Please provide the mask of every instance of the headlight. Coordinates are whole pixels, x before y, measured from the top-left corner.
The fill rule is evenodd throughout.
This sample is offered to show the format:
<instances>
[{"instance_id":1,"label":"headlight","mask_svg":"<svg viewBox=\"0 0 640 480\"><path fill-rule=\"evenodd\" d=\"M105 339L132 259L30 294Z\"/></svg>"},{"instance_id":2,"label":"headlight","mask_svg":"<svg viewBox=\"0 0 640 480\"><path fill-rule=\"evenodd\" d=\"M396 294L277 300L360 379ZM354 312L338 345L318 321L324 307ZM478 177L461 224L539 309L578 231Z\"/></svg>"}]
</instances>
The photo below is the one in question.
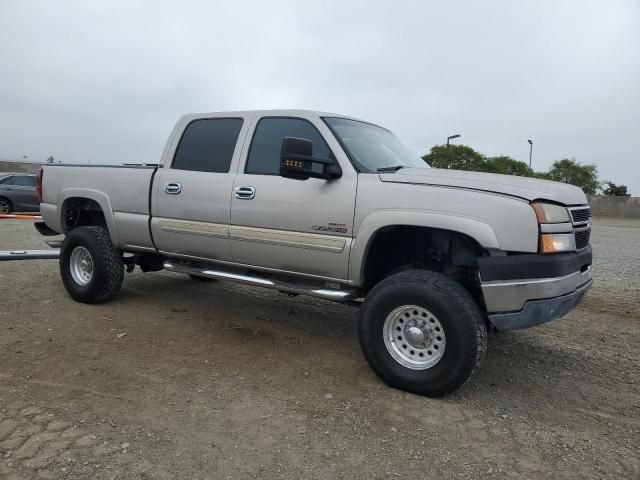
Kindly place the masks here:
<instances>
[{"instance_id":1,"label":"headlight","mask_svg":"<svg viewBox=\"0 0 640 480\"><path fill-rule=\"evenodd\" d=\"M554 253L575 251L576 249L574 233L568 234L540 234L540 252L545 254Z\"/></svg>"},{"instance_id":2,"label":"headlight","mask_svg":"<svg viewBox=\"0 0 640 480\"><path fill-rule=\"evenodd\" d=\"M571 222L568 210L565 207L549 203L540 203L531 203L535 212L539 224L550 224Z\"/></svg>"}]
</instances>

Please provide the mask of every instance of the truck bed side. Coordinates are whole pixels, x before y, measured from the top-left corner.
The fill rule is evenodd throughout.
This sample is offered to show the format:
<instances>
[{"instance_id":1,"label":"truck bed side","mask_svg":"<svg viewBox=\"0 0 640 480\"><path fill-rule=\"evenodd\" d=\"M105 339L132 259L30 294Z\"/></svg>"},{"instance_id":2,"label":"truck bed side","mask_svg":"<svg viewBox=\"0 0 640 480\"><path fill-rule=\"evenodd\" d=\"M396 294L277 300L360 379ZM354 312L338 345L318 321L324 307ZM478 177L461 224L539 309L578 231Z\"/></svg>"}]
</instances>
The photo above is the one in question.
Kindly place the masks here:
<instances>
[{"instance_id":1,"label":"truck bed side","mask_svg":"<svg viewBox=\"0 0 640 480\"><path fill-rule=\"evenodd\" d=\"M151 183L157 167L153 166L137 166L45 165L43 176L43 200L41 204L41 212L45 223L54 230L61 233L67 229L70 208L86 208L86 204L96 209L96 204L102 212L113 243L119 247L134 250L154 250L149 227L150 204L149 200Z\"/></svg>"}]
</instances>

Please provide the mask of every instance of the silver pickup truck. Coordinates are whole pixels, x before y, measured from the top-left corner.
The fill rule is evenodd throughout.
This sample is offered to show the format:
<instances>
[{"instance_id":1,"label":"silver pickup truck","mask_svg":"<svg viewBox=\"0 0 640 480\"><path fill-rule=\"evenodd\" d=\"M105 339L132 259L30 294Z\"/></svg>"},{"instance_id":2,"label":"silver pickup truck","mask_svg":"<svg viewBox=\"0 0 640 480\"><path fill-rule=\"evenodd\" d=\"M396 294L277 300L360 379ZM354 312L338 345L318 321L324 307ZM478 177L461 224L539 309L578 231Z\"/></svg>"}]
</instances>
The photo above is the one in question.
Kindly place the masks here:
<instances>
[{"instance_id":1,"label":"silver pickup truck","mask_svg":"<svg viewBox=\"0 0 640 480\"><path fill-rule=\"evenodd\" d=\"M46 165L38 181L43 221L36 226L43 235L65 233L60 259L61 279L72 298L88 304L112 299L120 289L125 272L139 266L144 272L164 270L187 274L193 278L226 280L360 306L359 335L365 358L379 377L391 386L432 397L454 392L469 379L486 352L487 331L526 328L559 318L578 304L591 285L590 209L581 188L559 183L511 176L433 169L402 145L390 131L370 123L340 115L300 110L281 110L192 114L181 117L170 135L158 164L110 166Z\"/></svg>"}]
</instances>

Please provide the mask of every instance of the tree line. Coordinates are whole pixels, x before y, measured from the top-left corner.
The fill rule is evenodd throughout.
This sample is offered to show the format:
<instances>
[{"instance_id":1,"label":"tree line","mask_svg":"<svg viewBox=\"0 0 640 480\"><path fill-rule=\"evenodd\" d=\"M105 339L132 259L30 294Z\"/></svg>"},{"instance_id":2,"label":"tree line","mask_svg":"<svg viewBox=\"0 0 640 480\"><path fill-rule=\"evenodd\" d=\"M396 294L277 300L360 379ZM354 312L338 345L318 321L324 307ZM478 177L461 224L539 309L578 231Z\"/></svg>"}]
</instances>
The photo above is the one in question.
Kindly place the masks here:
<instances>
[{"instance_id":1,"label":"tree line","mask_svg":"<svg viewBox=\"0 0 640 480\"><path fill-rule=\"evenodd\" d=\"M599 181L596 164L582 164L573 159L556 160L547 172L536 172L524 162L516 160L508 156L488 157L465 145L435 145L430 152L422 157L424 161L434 168L438 168L485 172L537 178L572 184L581 187L585 193L593 195L600 192L604 195L621 196L629 196L626 185L617 185L610 181Z\"/></svg>"}]
</instances>

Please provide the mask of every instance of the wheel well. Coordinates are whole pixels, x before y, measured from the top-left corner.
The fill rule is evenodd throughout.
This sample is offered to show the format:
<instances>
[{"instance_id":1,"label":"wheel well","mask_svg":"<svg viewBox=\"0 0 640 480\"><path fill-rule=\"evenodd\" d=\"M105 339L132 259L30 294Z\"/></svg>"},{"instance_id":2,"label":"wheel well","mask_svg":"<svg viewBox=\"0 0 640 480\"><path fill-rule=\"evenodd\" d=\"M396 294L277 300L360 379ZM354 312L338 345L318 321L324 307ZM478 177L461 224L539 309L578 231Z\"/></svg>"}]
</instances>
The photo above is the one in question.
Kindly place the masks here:
<instances>
[{"instance_id":1,"label":"wheel well","mask_svg":"<svg viewBox=\"0 0 640 480\"><path fill-rule=\"evenodd\" d=\"M377 231L369 247L364 267L364 287L367 292L380 281L391 274L411 268L421 268L446 274L458 281L477 298L481 298L477 273L477 259L488 254L473 238L461 233L447 230L425 227L397 225L386 227Z\"/></svg>"},{"instance_id":2,"label":"wheel well","mask_svg":"<svg viewBox=\"0 0 640 480\"><path fill-rule=\"evenodd\" d=\"M66 200L63 206L63 224L64 232L66 233L80 226L99 226L104 228L108 231L105 215L100 205L95 200L78 197L74 197Z\"/></svg>"}]
</instances>

